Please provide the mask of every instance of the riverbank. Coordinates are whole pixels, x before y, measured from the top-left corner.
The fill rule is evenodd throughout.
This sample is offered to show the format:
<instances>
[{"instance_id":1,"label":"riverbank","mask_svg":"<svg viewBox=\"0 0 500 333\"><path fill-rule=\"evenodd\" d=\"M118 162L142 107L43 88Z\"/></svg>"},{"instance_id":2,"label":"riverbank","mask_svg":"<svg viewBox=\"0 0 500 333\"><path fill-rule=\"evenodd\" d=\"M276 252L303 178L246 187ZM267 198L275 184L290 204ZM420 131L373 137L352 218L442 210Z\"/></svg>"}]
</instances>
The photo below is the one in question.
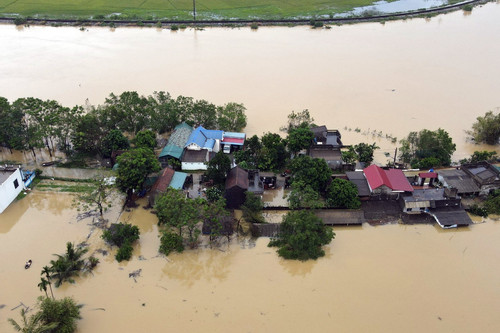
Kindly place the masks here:
<instances>
[{"instance_id":1,"label":"riverbank","mask_svg":"<svg viewBox=\"0 0 500 333\"><path fill-rule=\"evenodd\" d=\"M353 12L345 12L340 16L329 14L305 14L290 18L266 18L266 15L257 15L250 18L241 18L237 15L226 18L220 18L216 17L196 19L168 18L161 18L153 19L152 17L142 18L136 15L132 18L123 18L118 15L80 17L76 18L53 15L48 15L44 17L24 16L19 14L1 15L0 22L18 25L39 25L62 26L100 26L121 27L130 26L163 28L167 27L173 30L184 29L188 27L199 28L210 26L239 27L246 26L256 29L261 26L285 25L289 26L300 25L310 25L316 28L331 25L336 25L397 20L418 17L431 17L435 15L457 10L471 11L473 7L493 0L469 0L460 2L454 1L447 5L401 12L387 13L368 9L361 11L357 14Z\"/></svg>"}]
</instances>

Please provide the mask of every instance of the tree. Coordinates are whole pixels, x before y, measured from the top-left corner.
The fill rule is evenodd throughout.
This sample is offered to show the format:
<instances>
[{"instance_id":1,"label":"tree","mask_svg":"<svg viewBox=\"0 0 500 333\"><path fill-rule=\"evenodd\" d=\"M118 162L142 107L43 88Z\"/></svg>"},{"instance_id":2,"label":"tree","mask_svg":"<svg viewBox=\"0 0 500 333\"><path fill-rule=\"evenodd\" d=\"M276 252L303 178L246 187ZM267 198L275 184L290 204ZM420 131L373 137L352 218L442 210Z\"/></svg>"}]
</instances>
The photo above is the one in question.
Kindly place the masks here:
<instances>
[{"instance_id":1,"label":"tree","mask_svg":"<svg viewBox=\"0 0 500 333\"><path fill-rule=\"evenodd\" d=\"M355 209L360 208L361 204L358 195L358 190L355 184L347 180L336 178L329 184L326 191L327 193L326 198L328 207L338 208Z\"/></svg>"},{"instance_id":2,"label":"tree","mask_svg":"<svg viewBox=\"0 0 500 333\"><path fill-rule=\"evenodd\" d=\"M299 156L291 161L289 165L292 174L291 178L292 188L294 183L299 181L309 185L315 192L323 192L326 188L327 185L330 180L332 172L325 160L316 158L312 158L308 156Z\"/></svg>"},{"instance_id":3,"label":"tree","mask_svg":"<svg viewBox=\"0 0 500 333\"><path fill-rule=\"evenodd\" d=\"M418 132L410 132L407 138L401 140L400 156L402 160L415 166L418 166L418 161L431 157L438 159L441 166L448 166L451 162L451 155L456 151L456 146L447 132L440 128L438 130L432 131L425 129Z\"/></svg>"},{"instance_id":4,"label":"tree","mask_svg":"<svg viewBox=\"0 0 500 333\"><path fill-rule=\"evenodd\" d=\"M163 231L161 234L159 252L167 256L173 251L176 251L180 253L184 251L183 239L180 235L167 231Z\"/></svg>"},{"instance_id":5,"label":"tree","mask_svg":"<svg viewBox=\"0 0 500 333\"><path fill-rule=\"evenodd\" d=\"M310 129L304 125L299 127L290 129L287 140L288 147L291 153L295 154L300 151L309 147L314 137L314 133Z\"/></svg>"},{"instance_id":6,"label":"tree","mask_svg":"<svg viewBox=\"0 0 500 333\"><path fill-rule=\"evenodd\" d=\"M63 333L71 333L76 331L77 327L77 320L81 319L80 310L83 305L78 305L72 297L66 297L60 300L57 300L46 297L39 297L40 316L42 321L48 325L53 324L57 324L56 328L52 330L52 332Z\"/></svg>"},{"instance_id":7,"label":"tree","mask_svg":"<svg viewBox=\"0 0 500 333\"><path fill-rule=\"evenodd\" d=\"M101 147L102 147L101 142L104 136L104 132L101 125L99 118L96 112L90 112L81 116L76 116L74 130L71 136L71 141L75 150L82 153L93 154L100 153Z\"/></svg>"},{"instance_id":8,"label":"tree","mask_svg":"<svg viewBox=\"0 0 500 333\"><path fill-rule=\"evenodd\" d=\"M102 140L101 153L103 157L111 157L112 153L121 150L127 150L130 146L129 141L123 134L120 130L114 129L109 132Z\"/></svg>"},{"instance_id":9,"label":"tree","mask_svg":"<svg viewBox=\"0 0 500 333\"><path fill-rule=\"evenodd\" d=\"M215 185L222 184L225 182L227 175L231 168L231 161L229 157L221 150L208 162L207 173L206 171L207 177L213 181Z\"/></svg>"},{"instance_id":10,"label":"tree","mask_svg":"<svg viewBox=\"0 0 500 333\"><path fill-rule=\"evenodd\" d=\"M265 133L261 139L262 145L259 156L259 163L258 167L262 170L278 170L282 169L285 165L288 157L286 150L286 141L281 138L278 134L272 133Z\"/></svg>"},{"instance_id":11,"label":"tree","mask_svg":"<svg viewBox=\"0 0 500 333\"><path fill-rule=\"evenodd\" d=\"M50 279L56 279L55 286L58 287L65 281L67 281L71 283L75 283L73 277L79 276L80 271L82 271L85 265L85 262L82 258L84 254L89 250L85 247L79 248L75 248L72 242L68 242L66 252L64 255L54 254L59 258L56 260L51 260L50 263L51 264L50 271L51 272Z\"/></svg>"},{"instance_id":12,"label":"tree","mask_svg":"<svg viewBox=\"0 0 500 333\"><path fill-rule=\"evenodd\" d=\"M246 109L243 104L233 103L229 103L222 106L217 107L217 121L219 128L225 131L229 131L238 132L242 131L246 126L247 122L247 118L245 114Z\"/></svg>"},{"instance_id":13,"label":"tree","mask_svg":"<svg viewBox=\"0 0 500 333\"><path fill-rule=\"evenodd\" d=\"M141 148L140 147L149 149L153 150L155 149L157 144L156 140L156 136L153 131L149 130L141 130L143 131L139 131L133 140L133 142L137 148Z\"/></svg>"},{"instance_id":14,"label":"tree","mask_svg":"<svg viewBox=\"0 0 500 333\"><path fill-rule=\"evenodd\" d=\"M243 149L235 152L234 155L235 162L243 168L252 169L258 168L261 157L261 153L262 145L257 135L253 135L253 136L246 140Z\"/></svg>"},{"instance_id":15,"label":"tree","mask_svg":"<svg viewBox=\"0 0 500 333\"><path fill-rule=\"evenodd\" d=\"M301 260L316 259L324 255L324 251L321 247L331 242L335 235L331 228L324 225L321 219L315 216L313 212L306 210L300 210L296 211L291 211L283 217L283 221L280 226L280 231L277 239L272 240L269 244L270 247L274 246L278 248L278 254L285 259L296 259Z\"/></svg>"},{"instance_id":16,"label":"tree","mask_svg":"<svg viewBox=\"0 0 500 333\"><path fill-rule=\"evenodd\" d=\"M76 197L73 201L74 205L78 207L78 210L82 209L87 210L93 209L94 207L99 211L101 219L105 210L111 206L111 195L113 190L112 186L107 178L101 175L94 177L91 181L91 190L77 193Z\"/></svg>"},{"instance_id":17,"label":"tree","mask_svg":"<svg viewBox=\"0 0 500 333\"><path fill-rule=\"evenodd\" d=\"M486 143L492 145L498 144L500 136L500 114L495 115L492 111L488 111L482 116L476 118L477 121L472 125L472 130L467 133L478 143Z\"/></svg>"},{"instance_id":18,"label":"tree","mask_svg":"<svg viewBox=\"0 0 500 333\"><path fill-rule=\"evenodd\" d=\"M298 180L293 182L292 189L288 196L289 207L292 209L307 208L318 209L324 207L324 204L318 191L314 190L311 186L302 180Z\"/></svg>"},{"instance_id":19,"label":"tree","mask_svg":"<svg viewBox=\"0 0 500 333\"><path fill-rule=\"evenodd\" d=\"M356 154L357 158L357 160L363 163L365 163L366 166L370 165L373 161L373 155L375 150L380 148L374 143L370 145L369 145L365 143L361 143L349 148L349 152Z\"/></svg>"},{"instance_id":20,"label":"tree","mask_svg":"<svg viewBox=\"0 0 500 333\"><path fill-rule=\"evenodd\" d=\"M209 240L211 245L217 242L224 233L224 227L223 218L230 215L228 211L225 209L226 205L226 200L222 198L217 201L203 204L203 214L204 224L208 225L210 230L209 235Z\"/></svg>"},{"instance_id":21,"label":"tree","mask_svg":"<svg viewBox=\"0 0 500 333\"><path fill-rule=\"evenodd\" d=\"M261 197L252 192L247 191L244 196L246 196L245 201L241 207L245 221L253 223L265 223L264 219L262 215L263 203Z\"/></svg>"},{"instance_id":22,"label":"tree","mask_svg":"<svg viewBox=\"0 0 500 333\"><path fill-rule=\"evenodd\" d=\"M497 153L494 151L489 151L491 152L485 151L474 151L470 158L467 158L460 160L459 164L474 163L475 163L483 161L492 162L496 161L497 157Z\"/></svg>"},{"instance_id":23,"label":"tree","mask_svg":"<svg viewBox=\"0 0 500 333\"><path fill-rule=\"evenodd\" d=\"M54 322L49 324L44 324L42 320L42 316L40 312L36 313L28 318L26 317L27 312L23 307L21 310L22 326L13 319L8 317L8 322L13 326L16 331L26 333L48 333L53 331L59 324L58 322Z\"/></svg>"},{"instance_id":24,"label":"tree","mask_svg":"<svg viewBox=\"0 0 500 333\"><path fill-rule=\"evenodd\" d=\"M115 257L118 262L125 260L129 260L131 257L133 249L132 244L139 239L140 235L139 228L130 224L122 223L118 223L116 224L112 224L108 229L103 232L102 238L107 242L112 245L116 245L119 249Z\"/></svg>"},{"instance_id":25,"label":"tree","mask_svg":"<svg viewBox=\"0 0 500 333\"><path fill-rule=\"evenodd\" d=\"M45 285L43 287L39 285L39 287L45 291L46 293L46 286L48 285L50 289L52 298L54 299L54 297L51 280L51 271L49 267L48 266L44 266L42 269L41 273L42 277L41 280L43 281L40 283ZM43 278L43 275L45 275L45 278Z\"/></svg>"},{"instance_id":26,"label":"tree","mask_svg":"<svg viewBox=\"0 0 500 333\"><path fill-rule=\"evenodd\" d=\"M116 182L120 190L127 194L127 201L130 201L134 190L137 191L141 190L147 176L152 173L160 170L160 164L153 151L145 148L137 148L130 151L125 152L117 158L117 163L119 164Z\"/></svg>"},{"instance_id":27,"label":"tree","mask_svg":"<svg viewBox=\"0 0 500 333\"><path fill-rule=\"evenodd\" d=\"M148 99L140 95L135 91L126 91L116 97L112 92L106 100L104 105L100 107L99 113L103 122L108 129L116 128L122 131L135 134L144 129L148 122L149 116Z\"/></svg>"},{"instance_id":28,"label":"tree","mask_svg":"<svg viewBox=\"0 0 500 333\"><path fill-rule=\"evenodd\" d=\"M350 147L350 149L346 151L342 151L341 153L342 155L342 161L347 164L354 164L358 160L358 156L356 152L352 149L351 148L353 147Z\"/></svg>"},{"instance_id":29,"label":"tree","mask_svg":"<svg viewBox=\"0 0 500 333\"><path fill-rule=\"evenodd\" d=\"M157 198L154 209L158 218L158 224L177 229L179 236L183 237L183 230L187 230L187 235L186 239L190 247L194 248L197 244L198 239L200 232L198 225L200 220L201 201L189 199L182 191L170 188L169 188Z\"/></svg>"},{"instance_id":30,"label":"tree","mask_svg":"<svg viewBox=\"0 0 500 333\"><path fill-rule=\"evenodd\" d=\"M299 112L292 111L288 116L288 123L284 127L280 128L281 131L289 133L292 129L300 127L304 127L309 128L313 126L314 119L311 116L308 109L304 109L303 111Z\"/></svg>"}]
</instances>

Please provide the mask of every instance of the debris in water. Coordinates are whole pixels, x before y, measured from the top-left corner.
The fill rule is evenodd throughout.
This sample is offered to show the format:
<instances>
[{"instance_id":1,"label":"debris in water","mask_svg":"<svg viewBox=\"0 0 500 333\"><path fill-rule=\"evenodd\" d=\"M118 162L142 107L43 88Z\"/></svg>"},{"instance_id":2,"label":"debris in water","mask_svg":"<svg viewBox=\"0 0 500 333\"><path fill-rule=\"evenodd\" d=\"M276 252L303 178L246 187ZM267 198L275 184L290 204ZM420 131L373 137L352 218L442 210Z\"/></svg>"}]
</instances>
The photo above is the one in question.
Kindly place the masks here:
<instances>
[{"instance_id":1,"label":"debris in water","mask_svg":"<svg viewBox=\"0 0 500 333\"><path fill-rule=\"evenodd\" d=\"M216 317L219 317L220 313L214 313L215 318Z\"/></svg>"},{"instance_id":2,"label":"debris in water","mask_svg":"<svg viewBox=\"0 0 500 333\"><path fill-rule=\"evenodd\" d=\"M142 269L137 269L139 270L134 271L131 273L129 273L129 279L131 276L134 280L134 282L138 282L136 281L136 277L140 277L141 275L140 276Z\"/></svg>"},{"instance_id":3,"label":"debris in water","mask_svg":"<svg viewBox=\"0 0 500 333\"><path fill-rule=\"evenodd\" d=\"M103 249L97 249L96 252L102 254L103 256L107 256L108 255L108 251L107 251Z\"/></svg>"},{"instance_id":4,"label":"debris in water","mask_svg":"<svg viewBox=\"0 0 500 333\"><path fill-rule=\"evenodd\" d=\"M442 319L440 316L436 317L439 318L437 319L441 321Z\"/></svg>"},{"instance_id":5,"label":"debris in water","mask_svg":"<svg viewBox=\"0 0 500 333\"><path fill-rule=\"evenodd\" d=\"M146 305L146 303L142 303L142 306L145 307Z\"/></svg>"},{"instance_id":6,"label":"debris in water","mask_svg":"<svg viewBox=\"0 0 500 333\"><path fill-rule=\"evenodd\" d=\"M4 304L0 304L0 309L2 309L7 305Z\"/></svg>"},{"instance_id":7,"label":"debris in water","mask_svg":"<svg viewBox=\"0 0 500 333\"><path fill-rule=\"evenodd\" d=\"M96 311L97 310L106 311L105 308L95 308L90 310Z\"/></svg>"},{"instance_id":8,"label":"debris in water","mask_svg":"<svg viewBox=\"0 0 500 333\"><path fill-rule=\"evenodd\" d=\"M140 260L148 260L143 256L141 255L137 258Z\"/></svg>"}]
</instances>

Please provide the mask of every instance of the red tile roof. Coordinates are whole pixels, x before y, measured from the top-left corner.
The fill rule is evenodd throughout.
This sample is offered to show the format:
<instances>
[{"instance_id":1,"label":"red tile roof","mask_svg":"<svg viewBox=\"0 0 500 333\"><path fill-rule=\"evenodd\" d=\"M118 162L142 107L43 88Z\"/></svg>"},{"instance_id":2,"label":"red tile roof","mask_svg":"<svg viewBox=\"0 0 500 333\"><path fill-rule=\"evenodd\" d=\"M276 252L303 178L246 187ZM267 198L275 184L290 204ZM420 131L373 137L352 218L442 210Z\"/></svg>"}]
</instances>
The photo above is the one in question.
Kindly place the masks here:
<instances>
[{"instance_id":1,"label":"red tile roof","mask_svg":"<svg viewBox=\"0 0 500 333\"><path fill-rule=\"evenodd\" d=\"M386 186L394 191L408 191L412 192L413 188L410 184L405 176L401 170L397 169L393 169L385 170L375 165L371 165L363 170L363 171L371 189L373 190L383 185Z\"/></svg>"}]
</instances>

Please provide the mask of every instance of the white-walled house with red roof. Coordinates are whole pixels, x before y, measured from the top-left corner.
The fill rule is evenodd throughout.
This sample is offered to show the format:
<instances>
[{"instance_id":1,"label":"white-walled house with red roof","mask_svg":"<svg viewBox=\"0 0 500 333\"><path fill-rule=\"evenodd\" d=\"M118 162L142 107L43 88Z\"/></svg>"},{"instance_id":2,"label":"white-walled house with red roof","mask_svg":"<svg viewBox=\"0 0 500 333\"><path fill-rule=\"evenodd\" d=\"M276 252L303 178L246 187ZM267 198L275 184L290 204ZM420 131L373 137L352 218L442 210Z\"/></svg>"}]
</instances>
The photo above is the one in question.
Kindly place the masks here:
<instances>
[{"instance_id":1,"label":"white-walled house with red roof","mask_svg":"<svg viewBox=\"0 0 500 333\"><path fill-rule=\"evenodd\" d=\"M391 169L385 170L375 165L371 165L366 168L362 170L368 183L369 189L372 194L384 194L395 193L411 192L415 191L404 174L401 169Z\"/></svg>"}]
</instances>

